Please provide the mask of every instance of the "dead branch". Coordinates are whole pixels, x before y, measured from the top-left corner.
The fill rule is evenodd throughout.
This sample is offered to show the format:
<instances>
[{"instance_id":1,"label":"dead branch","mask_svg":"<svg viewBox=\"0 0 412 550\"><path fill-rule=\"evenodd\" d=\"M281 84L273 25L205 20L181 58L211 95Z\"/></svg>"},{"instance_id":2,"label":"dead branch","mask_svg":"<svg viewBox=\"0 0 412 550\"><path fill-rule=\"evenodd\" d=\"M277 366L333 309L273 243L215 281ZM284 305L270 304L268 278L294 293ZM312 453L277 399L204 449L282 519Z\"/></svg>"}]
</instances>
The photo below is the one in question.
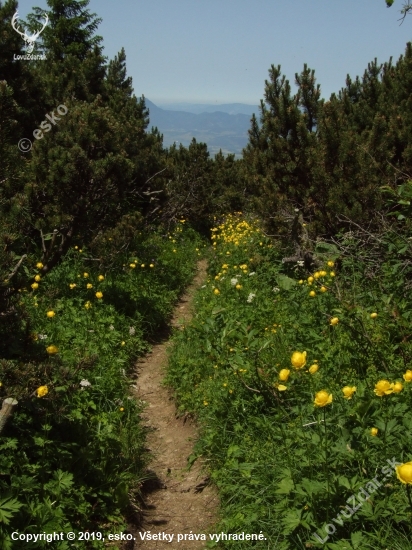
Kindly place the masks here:
<instances>
[{"instance_id":1,"label":"dead branch","mask_svg":"<svg viewBox=\"0 0 412 550\"><path fill-rule=\"evenodd\" d=\"M9 280L16 274L19 268L23 261L27 256L25 253L20 259L16 266L15 267L12 272L8 277Z\"/></svg>"}]
</instances>

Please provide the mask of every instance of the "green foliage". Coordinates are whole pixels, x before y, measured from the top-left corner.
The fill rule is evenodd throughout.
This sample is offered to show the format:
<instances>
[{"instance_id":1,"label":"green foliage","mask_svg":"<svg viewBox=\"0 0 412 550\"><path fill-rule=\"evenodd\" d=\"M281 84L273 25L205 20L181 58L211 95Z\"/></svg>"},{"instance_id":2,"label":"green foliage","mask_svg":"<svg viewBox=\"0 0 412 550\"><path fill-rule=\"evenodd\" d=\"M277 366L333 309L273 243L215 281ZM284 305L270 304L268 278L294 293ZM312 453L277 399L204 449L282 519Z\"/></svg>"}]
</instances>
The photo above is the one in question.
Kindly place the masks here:
<instances>
[{"instance_id":1,"label":"green foliage","mask_svg":"<svg viewBox=\"0 0 412 550\"><path fill-rule=\"evenodd\" d=\"M187 149L180 145L178 150L175 145L166 150L166 181L164 187L165 195L163 196L162 209L159 219L165 224L169 224L182 216L190 220L193 227L203 235L207 235L210 224L214 216L222 215L228 211L242 209L245 204L245 185L241 194L239 187L239 162L234 159L234 155L223 156L221 152L216 155L214 160L210 159L206 144L198 143L194 137Z\"/></svg>"},{"instance_id":2,"label":"green foliage","mask_svg":"<svg viewBox=\"0 0 412 550\"><path fill-rule=\"evenodd\" d=\"M412 128L409 105L410 95L407 90L411 72L411 44L407 44L405 53L394 66L391 58L387 63L378 64L376 59L369 64L362 77L353 81L348 75L345 87L337 94L332 94L328 102L320 98L320 90L312 70L305 65L301 74L294 75L298 90L293 96L289 82L281 73L280 67L271 66L261 106L260 126L254 117L249 132L249 143L245 150L240 170L252 193L249 203L271 229L278 228L284 211L292 206L301 208L305 218L312 222L312 237L322 234L333 235L343 228L347 217L360 224L374 219L374 212L383 208L382 186L404 183L404 176L411 173L410 137Z\"/></svg>"},{"instance_id":3,"label":"green foliage","mask_svg":"<svg viewBox=\"0 0 412 550\"><path fill-rule=\"evenodd\" d=\"M18 400L18 407L1 434L0 455L0 539L2 548L11 548L10 534L15 531L22 533L121 530L125 527L124 516L128 506L137 499L144 476L147 454L144 450L145 433L139 419L143 406L132 394L135 360L150 349L148 342L167 322L177 298L193 276L201 245L198 235L182 222L169 234L159 230L136 233L129 243L130 249L119 253L106 264L103 257L100 266L90 259L87 248L75 245L56 268L36 281L41 270L31 256L27 261L32 282L39 287L24 286L18 294L23 315L3 328L4 336L0 346L0 401L10 395ZM103 548L104 542L96 541L78 543L77 548ZM46 548L48 541L39 541L32 548ZM67 542L56 542L56 548L67 549Z\"/></svg>"},{"instance_id":4,"label":"green foliage","mask_svg":"<svg viewBox=\"0 0 412 550\"><path fill-rule=\"evenodd\" d=\"M286 271L279 245L264 237L255 221L231 215L212 230L213 252L210 257L209 279L196 298L196 316L190 325L175 335L169 363L168 382L174 388L181 410L194 413L200 422L201 434L192 461L198 456L205 456L211 468L211 475L219 490L222 506L221 522L213 531L263 533L268 540L256 543L256 547L274 546L283 550L323 547L314 534L323 539L328 535L323 527L331 523L333 533L325 541L324 548L378 548L383 550L396 544L406 550L410 536L411 508L404 485L396 479L393 462L402 463L410 461L410 437L412 389L409 379L412 351L408 330L411 302L404 290L411 280L410 247L401 254L403 237L395 227L384 226L379 237L379 258L354 233L343 235L333 244L319 242L317 252L322 255L322 263L312 275L297 263ZM315 395L323 389L333 396L332 403L323 407L314 406ZM380 396L374 391L379 380L398 385L387 395ZM306 352L306 364L293 366L291 358L295 351ZM362 502L362 488L369 491L367 500L353 513L347 512ZM246 548L245 542L230 542L237 548ZM371 434L371 428L377 428L377 435Z\"/></svg>"}]
</instances>

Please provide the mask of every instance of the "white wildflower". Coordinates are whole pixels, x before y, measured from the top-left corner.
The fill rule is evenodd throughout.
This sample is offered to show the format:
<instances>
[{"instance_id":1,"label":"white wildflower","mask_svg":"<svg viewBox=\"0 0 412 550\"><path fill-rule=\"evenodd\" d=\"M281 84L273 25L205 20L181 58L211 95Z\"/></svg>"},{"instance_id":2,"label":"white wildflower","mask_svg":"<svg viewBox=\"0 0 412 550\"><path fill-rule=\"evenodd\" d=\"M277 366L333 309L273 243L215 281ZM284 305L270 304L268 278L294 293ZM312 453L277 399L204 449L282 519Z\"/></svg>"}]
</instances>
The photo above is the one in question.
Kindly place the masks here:
<instances>
[{"instance_id":1,"label":"white wildflower","mask_svg":"<svg viewBox=\"0 0 412 550\"><path fill-rule=\"evenodd\" d=\"M281 290L277 287L274 287L273 290L276 294L278 292Z\"/></svg>"},{"instance_id":2,"label":"white wildflower","mask_svg":"<svg viewBox=\"0 0 412 550\"><path fill-rule=\"evenodd\" d=\"M236 278L232 278L231 281L231 285L234 286L237 284L238 284L238 279Z\"/></svg>"},{"instance_id":3,"label":"white wildflower","mask_svg":"<svg viewBox=\"0 0 412 550\"><path fill-rule=\"evenodd\" d=\"M38 338L42 340L45 339L46 339L49 337L45 334L38 334Z\"/></svg>"},{"instance_id":4,"label":"white wildflower","mask_svg":"<svg viewBox=\"0 0 412 550\"><path fill-rule=\"evenodd\" d=\"M300 260L301 261L297 261L297 265L300 267L303 267L304 265L304 261Z\"/></svg>"},{"instance_id":5,"label":"white wildflower","mask_svg":"<svg viewBox=\"0 0 412 550\"><path fill-rule=\"evenodd\" d=\"M203 285L203 286L200 287L202 288L206 288L207 285Z\"/></svg>"},{"instance_id":6,"label":"white wildflower","mask_svg":"<svg viewBox=\"0 0 412 550\"><path fill-rule=\"evenodd\" d=\"M252 302L256 295L255 293L250 293L247 299L247 302L250 303Z\"/></svg>"},{"instance_id":7,"label":"white wildflower","mask_svg":"<svg viewBox=\"0 0 412 550\"><path fill-rule=\"evenodd\" d=\"M129 326L129 335L133 336L135 333L135 329L132 325L130 328Z\"/></svg>"},{"instance_id":8,"label":"white wildflower","mask_svg":"<svg viewBox=\"0 0 412 550\"><path fill-rule=\"evenodd\" d=\"M249 278L251 276L253 276L257 273L255 272L250 272L249 274Z\"/></svg>"},{"instance_id":9,"label":"white wildflower","mask_svg":"<svg viewBox=\"0 0 412 550\"><path fill-rule=\"evenodd\" d=\"M109 328L110 330L114 330L114 326L112 325L110 325Z\"/></svg>"},{"instance_id":10,"label":"white wildflower","mask_svg":"<svg viewBox=\"0 0 412 550\"><path fill-rule=\"evenodd\" d=\"M91 386L91 384L87 379L83 379L82 381L81 379L80 386L84 387Z\"/></svg>"}]
</instances>

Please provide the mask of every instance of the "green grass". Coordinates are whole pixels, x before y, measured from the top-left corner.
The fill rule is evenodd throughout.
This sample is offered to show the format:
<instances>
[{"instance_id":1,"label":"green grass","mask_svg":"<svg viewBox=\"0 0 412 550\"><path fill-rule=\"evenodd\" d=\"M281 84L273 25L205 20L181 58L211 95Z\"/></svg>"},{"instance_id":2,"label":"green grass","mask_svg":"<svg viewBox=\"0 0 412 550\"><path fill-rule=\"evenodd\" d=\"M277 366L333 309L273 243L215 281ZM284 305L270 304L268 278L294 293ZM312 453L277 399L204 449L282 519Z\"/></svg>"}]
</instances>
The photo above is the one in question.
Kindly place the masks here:
<instances>
[{"instance_id":1,"label":"green grass","mask_svg":"<svg viewBox=\"0 0 412 550\"><path fill-rule=\"evenodd\" d=\"M132 397L131 387L134 383L134 365L137 358L149 350L149 342L167 324L177 298L193 277L203 244L195 232L181 224L169 235L156 232L136 236L127 253L117 255L116 263L106 272L95 268L86 248L73 248L61 264L38 282L38 289L21 289L20 315L14 323L2 327L0 366L0 398L13 397L19 401L15 414L8 422L0 440L0 546L6 550L16 547L10 539L11 532L28 533L83 531L120 532L125 528L124 514L130 502L137 497L144 475L147 454L144 450L145 434L140 422L142 404ZM104 542L98 540L71 544L70 548L104 548ZM53 548L61 550L69 548L67 541L53 541ZM27 543L27 548L47 548L48 542ZM37 258L29 258L35 278ZM57 348L57 353L48 353L50 346Z\"/></svg>"},{"instance_id":2,"label":"green grass","mask_svg":"<svg viewBox=\"0 0 412 550\"><path fill-rule=\"evenodd\" d=\"M241 225L243 217L231 216L214 234L215 247L209 262L209 281L196 295L196 316L191 324L175 335L166 381L174 388L181 411L192 412L199 419L201 434L192 461L202 454L206 459L222 499L221 521L213 531L231 533L264 533L266 540L253 542L255 548L287 550L321 547L331 549L398 548L407 550L411 534L411 508L406 490L387 461L393 459L400 463L411 461L412 386L402 378L411 367L412 349L408 338L412 305L402 288L410 277L410 269L399 270L399 243L394 235L384 235L386 249L377 273L371 279L368 258L346 252L351 248L347 242L340 247L319 243L317 252L323 262L310 285L303 267L281 263L281 258L287 255L278 244L263 237L255 222ZM370 491L370 497L352 515L345 507L366 486ZM377 396L374 390L379 379L403 384L387 395ZM306 352L306 363L301 369L292 366L291 357L295 351ZM322 390L333 397L327 406L314 406L315 395ZM220 542L221 547L250 548L251 541ZM329 524L330 537L321 545L314 536L316 532L323 541ZM348 400L342 390L345 386L356 388ZM278 378L282 369L290 370L287 381ZM312 364L320 368L313 374L307 371ZM368 485L376 477L380 487ZM378 429L377 435L370 434L373 427Z\"/></svg>"}]
</instances>

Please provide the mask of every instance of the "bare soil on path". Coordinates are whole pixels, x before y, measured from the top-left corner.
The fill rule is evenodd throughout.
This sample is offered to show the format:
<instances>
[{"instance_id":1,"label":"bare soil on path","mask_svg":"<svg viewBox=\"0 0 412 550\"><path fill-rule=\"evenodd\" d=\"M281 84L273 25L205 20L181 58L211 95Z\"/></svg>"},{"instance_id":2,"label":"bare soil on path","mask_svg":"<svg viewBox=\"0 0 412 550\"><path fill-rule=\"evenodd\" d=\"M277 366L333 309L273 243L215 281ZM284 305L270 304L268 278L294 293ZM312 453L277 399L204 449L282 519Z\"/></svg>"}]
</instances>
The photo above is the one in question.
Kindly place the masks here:
<instances>
[{"instance_id":1,"label":"bare soil on path","mask_svg":"<svg viewBox=\"0 0 412 550\"><path fill-rule=\"evenodd\" d=\"M140 529L129 527L135 539L134 545L127 548L140 548L144 550L163 549L174 549L185 550L205 547L205 542L185 540L177 541L177 535L206 533L217 520L218 495L214 487L208 484L207 476L199 459L188 472L187 466L197 434L195 425L191 419L186 417L178 418L175 403L170 391L162 385L167 364L167 351L171 341L166 340L153 346L151 353L137 363L136 397L147 404L143 416L144 425L149 429L147 444L152 454L152 460L149 465L149 471L153 479L145 484L144 491L143 519ZM174 328L184 325L192 318L192 304L194 292L205 282L207 262L202 259L198 264L196 276L176 307L171 323ZM146 530L152 534L163 533L174 535L173 542L157 540L142 540L139 531L143 535Z\"/></svg>"}]
</instances>

